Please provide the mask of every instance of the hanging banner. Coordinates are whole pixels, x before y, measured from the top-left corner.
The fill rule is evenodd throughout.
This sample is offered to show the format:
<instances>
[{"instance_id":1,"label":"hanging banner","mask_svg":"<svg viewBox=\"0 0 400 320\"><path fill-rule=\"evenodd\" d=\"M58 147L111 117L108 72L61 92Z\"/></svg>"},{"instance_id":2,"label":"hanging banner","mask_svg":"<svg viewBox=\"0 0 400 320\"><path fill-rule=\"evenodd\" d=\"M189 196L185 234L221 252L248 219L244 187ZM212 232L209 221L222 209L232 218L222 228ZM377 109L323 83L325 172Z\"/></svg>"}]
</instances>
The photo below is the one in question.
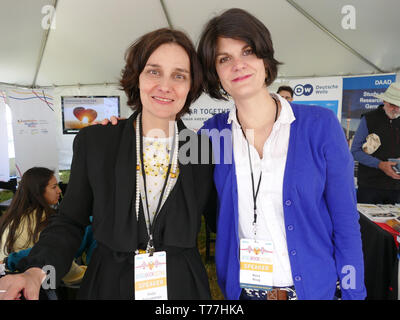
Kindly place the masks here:
<instances>
[{"instance_id":1,"label":"hanging banner","mask_svg":"<svg viewBox=\"0 0 400 320\"><path fill-rule=\"evenodd\" d=\"M202 94L191 106L190 109L191 113L186 115L182 117L182 120L189 129L196 131L202 127L204 122L216 114L221 113L229 112L233 108L234 104L233 100L226 101L213 99L206 94Z\"/></svg>"},{"instance_id":2,"label":"hanging banner","mask_svg":"<svg viewBox=\"0 0 400 320\"><path fill-rule=\"evenodd\" d=\"M289 84L292 88L294 92L293 102L296 103L310 105L316 105L330 109L336 114L340 121L341 116L342 94L342 77L322 77L320 78L309 78L290 80Z\"/></svg>"},{"instance_id":3,"label":"hanging banner","mask_svg":"<svg viewBox=\"0 0 400 320\"><path fill-rule=\"evenodd\" d=\"M386 74L384 75L356 76L356 77L343 77L342 119L341 122L347 138L349 145L359 125L360 121L361 115L369 111L376 109L383 101L375 97L378 94L385 92L392 82L396 82L396 74Z\"/></svg>"},{"instance_id":4,"label":"hanging banner","mask_svg":"<svg viewBox=\"0 0 400 320\"><path fill-rule=\"evenodd\" d=\"M55 127L56 118L54 112L52 91L44 90L25 90L19 89L17 90L11 90L7 92L9 104L11 110L15 152L15 160L17 172L17 176L22 177L23 173L30 168L36 166L46 167L55 171L56 178L58 175L58 152Z\"/></svg>"},{"instance_id":5,"label":"hanging banner","mask_svg":"<svg viewBox=\"0 0 400 320\"><path fill-rule=\"evenodd\" d=\"M8 141L7 127L6 112L6 100L4 92L0 91L0 180L5 182L9 181L9 177L10 169L9 164Z\"/></svg>"}]
</instances>

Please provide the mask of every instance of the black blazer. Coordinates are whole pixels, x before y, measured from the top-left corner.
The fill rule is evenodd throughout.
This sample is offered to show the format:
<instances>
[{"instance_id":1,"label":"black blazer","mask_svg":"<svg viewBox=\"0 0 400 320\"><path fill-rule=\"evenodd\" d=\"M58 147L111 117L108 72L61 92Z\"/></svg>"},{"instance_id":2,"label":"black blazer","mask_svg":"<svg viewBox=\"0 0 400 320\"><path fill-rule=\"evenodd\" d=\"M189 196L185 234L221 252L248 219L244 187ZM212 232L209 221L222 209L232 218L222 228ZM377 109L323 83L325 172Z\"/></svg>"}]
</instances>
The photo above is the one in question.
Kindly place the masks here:
<instances>
[{"instance_id":1,"label":"black blazer","mask_svg":"<svg viewBox=\"0 0 400 320\"><path fill-rule=\"evenodd\" d=\"M105 296L105 292L114 292L110 285L99 287L103 277L111 277L106 269L113 273L119 268L114 263L132 263L133 253L137 248L145 248L148 238L142 207L141 205L138 223L135 210L136 182L136 138L133 124L137 115L135 112L129 119L121 121L115 126L110 125L106 126L98 125L85 128L76 136L73 146L74 151L68 188L60 206L58 214L41 234L39 241L32 250L29 256L20 262L19 268L23 270L33 266L54 265L57 272L57 284L69 268L72 260L81 242L85 226L89 224L89 217L93 216L93 233L98 245L93 255L82 285L84 292L80 297L89 298L132 298L133 276L132 267L124 267L115 277L125 278L130 285L124 289L116 288L113 297ZM207 277L197 250L197 237L201 224L201 214L207 213L206 219L215 225L215 212L216 194L213 182L213 166L210 160L212 153L209 138L187 130L182 121L178 121L179 137L179 165L180 173L177 181L154 224L154 241L156 250L167 250L167 275L169 298L208 298L209 293ZM182 274L194 272L201 274L182 296L179 283L174 284L174 276L169 274L176 273L177 281L182 281ZM183 154L190 155L200 160L205 158L204 152L209 152L208 164L182 164ZM188 262L182 263L182 257L173 260L185 251ZM193 276L189 276L187 281L193 282ZM104 267L106 259L109 266ZM191 138L191 144L185 144ZM198 151L198 155L194 155L193 151ZM98 265L92 268L92 262ZM198 290L194 287L204 287ZM189 145L196 148L189 149Z\"/></svg>"}]
</instances>

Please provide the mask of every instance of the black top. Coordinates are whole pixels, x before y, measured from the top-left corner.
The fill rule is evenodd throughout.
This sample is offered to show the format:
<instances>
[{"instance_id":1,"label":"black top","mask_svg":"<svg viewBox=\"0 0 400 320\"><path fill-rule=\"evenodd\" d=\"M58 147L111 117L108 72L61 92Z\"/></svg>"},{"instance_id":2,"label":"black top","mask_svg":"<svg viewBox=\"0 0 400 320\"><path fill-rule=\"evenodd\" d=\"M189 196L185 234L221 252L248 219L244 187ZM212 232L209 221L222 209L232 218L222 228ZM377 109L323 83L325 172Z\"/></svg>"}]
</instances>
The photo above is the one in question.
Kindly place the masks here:
<instances>
[{"instance_id":1,"label":"black top","mask_svg":"<svg viewBox=\"0 0 400 320\"><path fill-rule=\"evenodd\" d=\"M73 146L74 151L68 188L60 206L59 214L53 218L50 224L41 234L39 241L33 248L29 256L21 261L18 267L21 271L33 266L53 265L56 269L57 284L68 271L72 260L81 242L85 226L89 224L89 216L93 216L93 233L98 245L94 252L82 283L78 298L101 299L132 299L134 295L133 253L139 248L145 248L148 238L142 206L140 206L139 223L135 211L136 187L136 139L133 123L137 115L135 112L129 119L121 121L115 126L110 125L106 126L98 125L85 128L76 136ZM212 153L208 137L199 135L189 130L182 131L185 127L182 121L178 121L179 141L179 174L178 179L155 222L154 243L156 251L167 250L167 279L169 299L209 299L210 295L207 276L197 248L197 237L201 224L201 215L206 214L207 221L215 225L216 195L213 179L213 165L207 160L208 164L195 164L197 159L202 159L201 151ZM183 155L189 155L193 161L187 165L182 163Z\"/></svg>"},{"instance_id":2,"label":"black top","mask_svg":"<svg viewBox=\"0 0 400 320\"><path fill-rule=\"evenodd\" d=\"M378 108L363 115L365 117L369 134L374 133L379 136L381 143L380 147L373 153L370 155L383 161L388 161L389 158L396 158L400 157L400 118L394 119L392 120L388 118L381 104ZM400 190L400 181L387 176L383 171L377 168L369 167L359 163L358 172L358 186L365 187L389 190Z\"/></svg>"}]
</instances>

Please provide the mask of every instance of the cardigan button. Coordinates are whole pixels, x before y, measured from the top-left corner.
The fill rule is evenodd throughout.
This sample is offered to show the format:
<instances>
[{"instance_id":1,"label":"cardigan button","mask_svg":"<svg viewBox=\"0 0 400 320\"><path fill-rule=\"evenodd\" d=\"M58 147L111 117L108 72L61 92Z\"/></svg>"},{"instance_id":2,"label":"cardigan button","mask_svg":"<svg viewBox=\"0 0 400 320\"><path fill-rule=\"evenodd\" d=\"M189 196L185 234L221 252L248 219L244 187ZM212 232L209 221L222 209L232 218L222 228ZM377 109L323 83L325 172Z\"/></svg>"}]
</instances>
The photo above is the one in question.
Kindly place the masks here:
<instances>
[{"instance_id":1,"label":"cardigan button","mask_svg":"<svg viewBox=\"0 0 400 320\"><path fill-rule=\"evenodd\" d=\"M288 225L288 228L287 226L288 231L293 231L294 230L294 226L292 225Z\"/></svg>"},{"instance_id":2,"label":"cardigan button","mask_svg":"<svg viewBox=\"0 0 400 320\"><path fill-rule=\"evenodd\" d=\"M291 206L292 203L291 200L286 200L285 203L286 206Z\"/></svg>"},{"instance_id":3,"label":"cardigan button","mask_svg":"<svg viewBox=\"0 0 400 320\"><path fill-rule=\"evenodd\" d=\"M301 281L302 280L301 276L295 276L295 281Z\"/></svg>"},{"instance_id":4,"label":"cardigan button","mask_svg":"<svg viewBox=\"0 0 400 320\"><path fill-rule=\"evenodd\" d=\"M290 252L292 256L295 256L297 254L296 250L293 250Z\"/></svg>"}]
</instances>

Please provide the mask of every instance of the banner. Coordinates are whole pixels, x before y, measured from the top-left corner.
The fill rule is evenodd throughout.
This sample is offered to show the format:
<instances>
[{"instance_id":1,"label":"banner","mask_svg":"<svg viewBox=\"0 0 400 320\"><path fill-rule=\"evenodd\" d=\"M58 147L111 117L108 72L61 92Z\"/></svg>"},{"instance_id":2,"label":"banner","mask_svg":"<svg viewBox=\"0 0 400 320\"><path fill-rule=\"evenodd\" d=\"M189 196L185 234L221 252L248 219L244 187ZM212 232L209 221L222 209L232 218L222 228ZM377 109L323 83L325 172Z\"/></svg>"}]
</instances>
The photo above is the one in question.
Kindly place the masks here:
<instances>
[{"instance_id":1,"label":"banner","mask_svg":"<svg viewBox=\"0 0 400 320\"><path fill-rule=\"evenodd\" d=\"M17 176L22 177L23 173L28 169L35 166L46 167L55 171L55 176L58 177L58 151L56 138L55 125L56 120L54 112L53 101L53 97L50 91L38 90L25 90L19 89L17 90L11 90L7 92L9 104L12 114L12 122L14 138L15 156L15 160L17 172Z\"/></svg>"},{"instance_id":2,"label":"banner","mask_svg":"<svg viewBox=\"0 0 400 320\"><path fill-rule=\"evenodd\" d=\"M294 92L293 102L296 103L310 105L316 105L330 109L336 114L339 120L341 119L342 91L342 77L322 77L320 78L309 78L290 80L289 84L292 88Z\"/></svg>"},{"instance_id":3,"label":"banner","mask_svg":"<svg viewBox=\"0 0 400 320\"><path fill-rule=\"evenodd\" d=\"M234 104L233 100L226 101L213 99L207 95L203 94L191 105L190 109L191 113L184 116L182 118L183 121L188 128L197 131L202 127L204 122L216 114L221 113L229 112L233 108Z\"/></svg>"},{"instance_id":4,"label":"banner","mask_svg":"<svg viewBox=\"0 0 400 320\"><path fill-rule=\"evenodd\" d=\"M349 145L359 125L360 121L361 115L369 111L376 109L383 101L375 97L378 94L385 92L391 83L396 81L396 74L386 74L384 75L356 76L357 77L343 77L342 119L341 123L346 135Z\"/></svg>"},{"instance_id":5,"label":"banner","mask_svg":"<svg viewBox=\"0 0 400 320\"><path fill-rule=\"evenodd\" d=\"M6 100L4 92L0 91L0 180L5 182L9 181L9 175L10 171L9 164L8 141L7 127L6 112Z\"/></svg>"}]
</instances>

